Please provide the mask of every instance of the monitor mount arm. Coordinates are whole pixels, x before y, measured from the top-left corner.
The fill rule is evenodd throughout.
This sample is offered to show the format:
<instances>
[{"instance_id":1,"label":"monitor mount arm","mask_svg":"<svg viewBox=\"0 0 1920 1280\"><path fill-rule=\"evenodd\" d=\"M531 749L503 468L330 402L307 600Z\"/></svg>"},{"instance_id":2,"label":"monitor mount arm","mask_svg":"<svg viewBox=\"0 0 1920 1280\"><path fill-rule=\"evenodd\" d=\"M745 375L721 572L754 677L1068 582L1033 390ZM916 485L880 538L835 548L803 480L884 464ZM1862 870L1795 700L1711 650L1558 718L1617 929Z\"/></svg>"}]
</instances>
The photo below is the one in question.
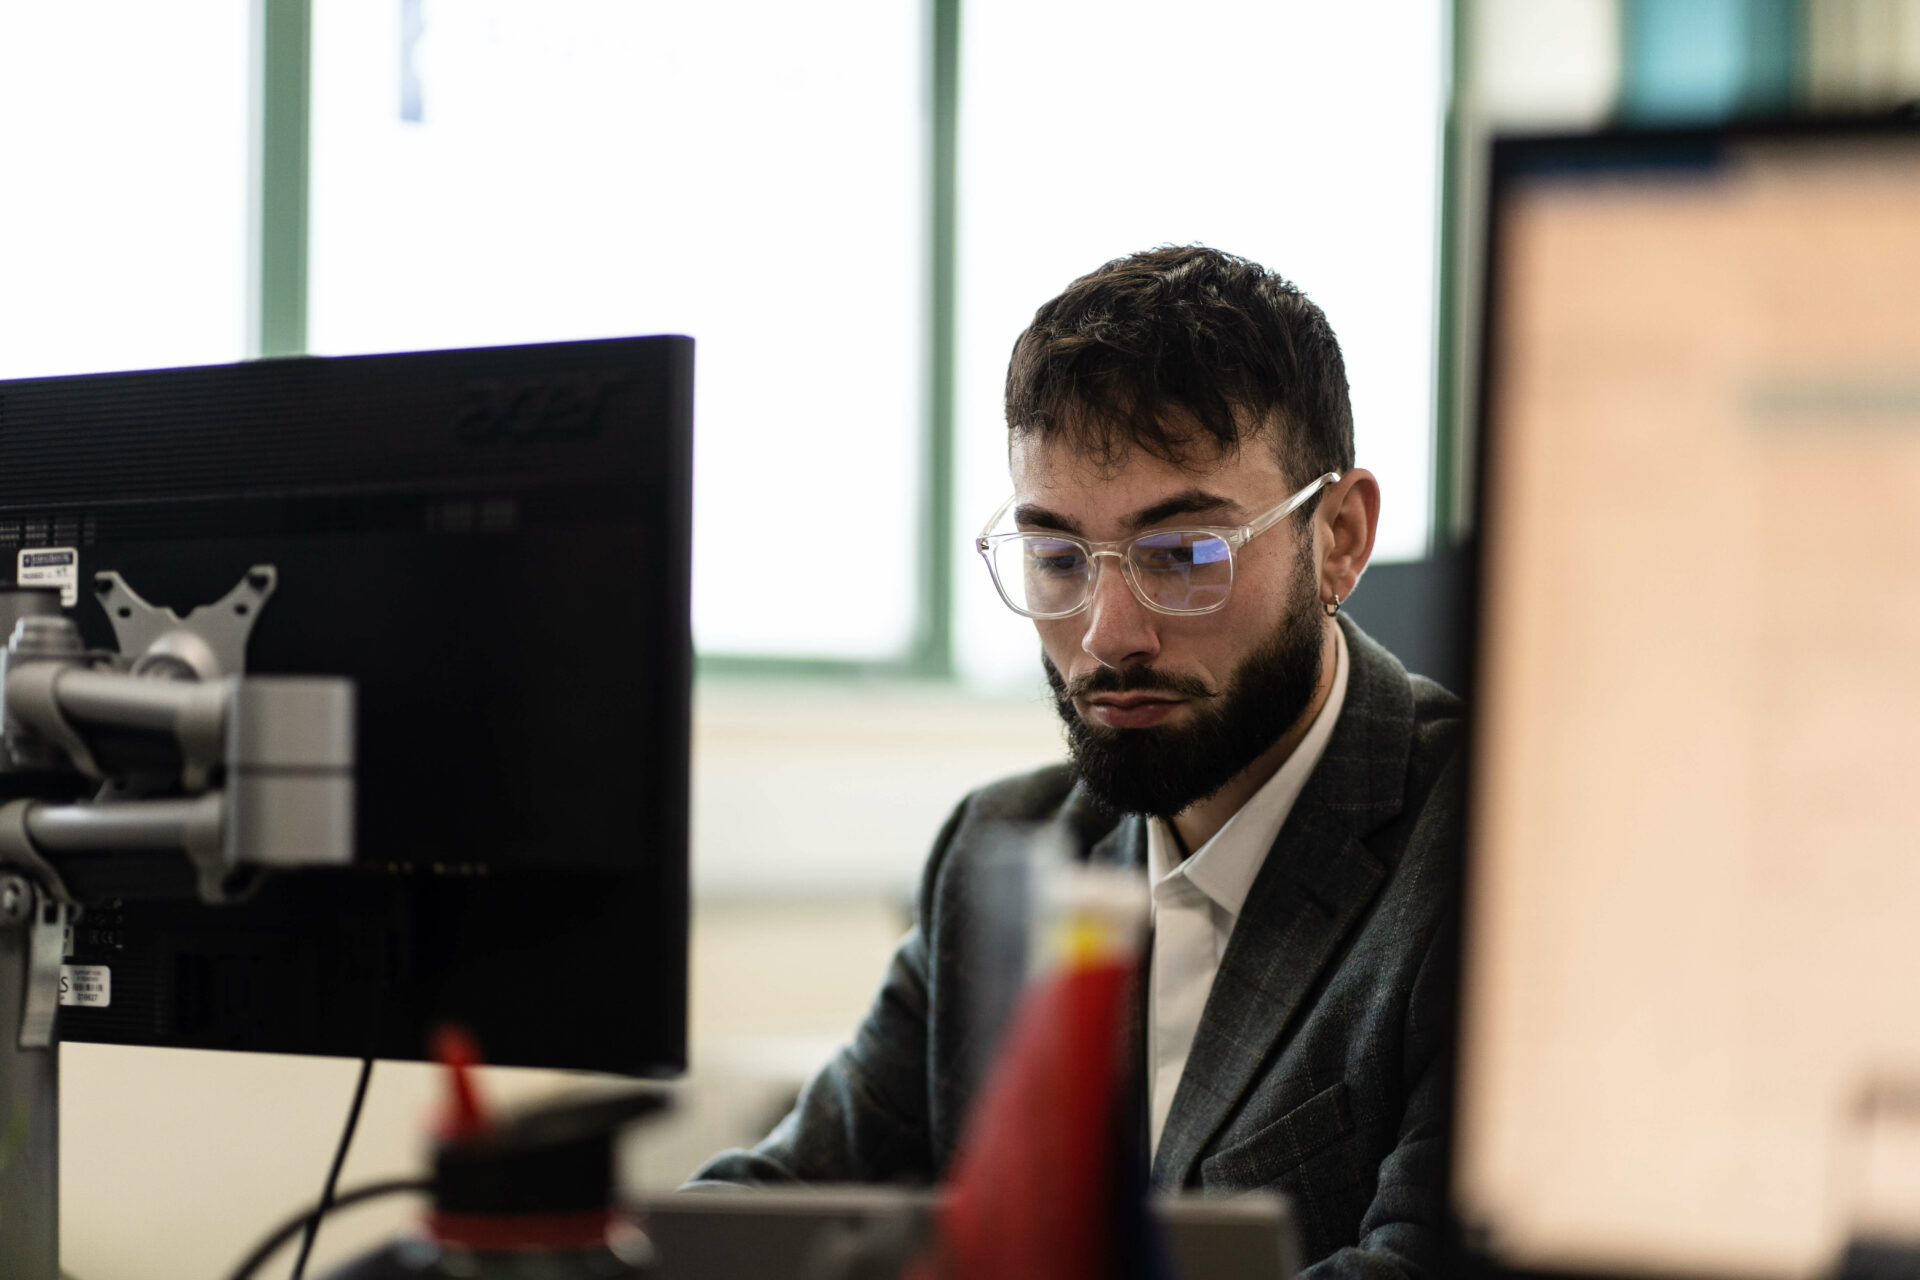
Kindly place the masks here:
<instances>
[{"instance_id":1,"label":"monitor mount arm","mask_svg":"<svg viewBox=\"0 0 1920 1280\"><path fill-rule=\"evenodd\" d=\"M135 852L182 856L193 866L199 898L213 905L243 897L260 869L346 865L353 854L354 687L342 678L244 676L245 651L252 626L278 584L275 567L260 564L220 600L181 616L145 601L115 572L96 574L92 589L114 627L118 651L86 650L77 628L46 591L0 591L0 618L14 623L0 658L0 778L15 798L0 805L0 1098L26 1126L21 1148L0 1165L0 1273L28 1280L57 1276L57 1083L55 1023L69 932L80 910L59 869L69 857ZM97 783L94 798L68 802L30 798L35 792L64 797Z\"/></svg>"}]
</instances>

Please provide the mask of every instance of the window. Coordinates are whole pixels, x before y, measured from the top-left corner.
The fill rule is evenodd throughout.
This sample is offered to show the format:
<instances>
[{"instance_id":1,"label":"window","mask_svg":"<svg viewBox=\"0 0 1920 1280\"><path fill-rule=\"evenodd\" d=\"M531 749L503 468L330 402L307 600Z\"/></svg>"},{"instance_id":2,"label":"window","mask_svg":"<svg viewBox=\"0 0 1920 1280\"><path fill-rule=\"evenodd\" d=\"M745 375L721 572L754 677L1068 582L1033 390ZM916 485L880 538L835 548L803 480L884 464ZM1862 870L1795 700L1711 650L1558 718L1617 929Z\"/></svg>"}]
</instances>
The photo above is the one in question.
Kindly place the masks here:
<instances>
[{"instance_id":1,"label":"window","mask_svg":"<svg viewBox=\"0 0 1920 1280\"><path fill-rule=\"evenodd\" d=\"M1177 13L1141 0L844 0L716 6L645 0L334 0L313 6L307 345L325 354L681 331L698 338L694 631L702 653L902 668L948 651L973 683L1026 686L1034 679L1030 632L998 606L968 539L1006 490L999 394L1008 347L1037 304L1107 258L1156 244L1201 241L1257 259L1299 282L1327 311L1346 348L1362 463L1379 473L1387 497L1377 556L1415 558L1426 550L1430 513L1437 198L1445 8L1444 3L1197 0ZM20 193L0 210L0 375L231 360L245 351L249 2L218 0L162 16L130 0L98 0L0 15L0 156ZM842 529L862 571L857 592L794 555L798 530ZM958 308L935 316L927 282L954 262ZM952 355L951 460L932 383ZM958 6L958 93L935 87ZM951 120L957 98L959 155L950 167L929 122Z\"/></svg>"},{"instance_id":2,"label":"window","mask_svg":"<svg viewBox=\"0 0 1920 1280\"><path fill-rule=\"evenodd\" d=\"M679 332L697 337L694 631L702 652L886 660L904 654L917 625L925 408L924 59L920 7L891 0L737 6L598 0L473 0L427 5L385 2L315 5L310 345L331 353ZM813 570L799 533L829 526L857 537L858 585Z\"/></svg>"},{"instance_id":3,"label":"window","mask_svg":"<svg viewBox=\"0 0 1920 1280\"><path fill-rule=\"evenodd\" d=\"M0 171L8 176L0 223L0 378L230 361L246 354L249 22L247 0L212 0L187 6L96 0L87 4L19 4L0 7Z\"/></svg>"},{"instance_id":4,"label":"window","mask_svg":"<svg viewBox=\"0 0 1920 1280\"><path fill-rule=\"evenodd\" d=\"M1355 417L1358 462L1379 475L1384 496L1376 559L1414 559L1426 553L1431 517L1434 349L1439 154L1444 96L1444 7L1441 3L1196 0L1178 9L1132 0L1092 7L1069 0L966 0L963 19L955 513L957 661L965 675L990 684L1038 680L1031 630L999 606L969 540L1007 491L1001 388L1010 346L1039 304L1106 260L1158 244L1200 242L1253 259L1295 281L1325 310L1344 347Z\"/></svg>"}]
</instances>

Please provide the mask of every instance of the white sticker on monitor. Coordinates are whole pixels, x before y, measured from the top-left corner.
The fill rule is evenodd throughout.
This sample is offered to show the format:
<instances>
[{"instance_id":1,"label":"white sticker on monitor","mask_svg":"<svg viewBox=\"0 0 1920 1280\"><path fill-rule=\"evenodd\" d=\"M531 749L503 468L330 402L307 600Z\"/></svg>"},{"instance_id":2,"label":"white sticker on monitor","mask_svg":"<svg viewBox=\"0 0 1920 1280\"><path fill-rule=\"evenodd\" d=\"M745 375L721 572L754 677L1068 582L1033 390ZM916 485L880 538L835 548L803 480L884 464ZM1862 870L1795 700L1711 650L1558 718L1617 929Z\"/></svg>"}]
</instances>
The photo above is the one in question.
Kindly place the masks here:
<instances>
[{"instance_id":1,"label":"white sticker on monitor","mask_svg":"<svg viewBox=\"0 0 1920 1280\"><path fill-rule=\"evenodd\" d=\"M62 964L59 985L59 1005L101 1008L109 1007L111 1002L111 978L109 966Z\"/></svg>"},{"instance_id":2,"label":"white sticker on monitor","mask_svg":"<svg viewBox=\"0 0 1920 1280\"><path fill-rule=\"evenodd\" d=\"M59 587L63 607L73 607L77 602L78 570L78 552L74 547L55 548L25 548L18 553L16 582L18 587Z\"/></svg>"}]
</instances>

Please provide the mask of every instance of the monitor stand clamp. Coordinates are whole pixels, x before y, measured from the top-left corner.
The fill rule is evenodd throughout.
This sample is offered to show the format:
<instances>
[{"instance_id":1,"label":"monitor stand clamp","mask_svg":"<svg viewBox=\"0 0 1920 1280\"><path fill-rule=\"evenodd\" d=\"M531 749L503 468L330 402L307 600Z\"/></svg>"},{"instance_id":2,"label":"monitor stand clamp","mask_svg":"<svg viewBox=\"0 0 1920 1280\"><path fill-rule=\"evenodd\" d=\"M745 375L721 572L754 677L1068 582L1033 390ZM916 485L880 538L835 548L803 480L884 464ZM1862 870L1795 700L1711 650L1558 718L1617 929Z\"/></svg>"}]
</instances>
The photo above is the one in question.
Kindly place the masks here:
<instances>
[{"instance_id":1,"label":"monitor stand clamp","mask_svg":"<svg viewBox=\"0 0 1920 1280\"><path fill-rule=\"evenodd\" d=\"M247 635L278 580L273 566L254 566L227 596L186 616L147 604L115 573L96 574L94 589L116 630L119 653L89 652L50 592L0 590L0 622L12 630L0 658L0 768L10 794L56 798L15 798L0 805L0 1275L12 1280L58 1280L58 1011L61 1003L86 1003L86 973L66 970L71 928L80 911L57 870L66 855L134 852L182 855L195 867L200 899L212 905L244 896L260 869L347 864L353 853L354 687L347 679L243 676ZM163 743L179 765L157 776L148 762L115 760L114 750L131 739ZM100 789L90 800L67 799L95 783Z\"/></svg>"},{"instance_id":2,"label":"monitor stand clamp","mask_svg":"<svg viewBox=\"0 0 1920 1280\"><path fill-rule=\"evenodd\" d=\"M0 1238L0 1272L27 1280L58 1280L58 1048L53 1036L65 923L70 910L23 874L0 871L0 1097L6 1109L0 1124Z\"/></svg>"}]
</instances>

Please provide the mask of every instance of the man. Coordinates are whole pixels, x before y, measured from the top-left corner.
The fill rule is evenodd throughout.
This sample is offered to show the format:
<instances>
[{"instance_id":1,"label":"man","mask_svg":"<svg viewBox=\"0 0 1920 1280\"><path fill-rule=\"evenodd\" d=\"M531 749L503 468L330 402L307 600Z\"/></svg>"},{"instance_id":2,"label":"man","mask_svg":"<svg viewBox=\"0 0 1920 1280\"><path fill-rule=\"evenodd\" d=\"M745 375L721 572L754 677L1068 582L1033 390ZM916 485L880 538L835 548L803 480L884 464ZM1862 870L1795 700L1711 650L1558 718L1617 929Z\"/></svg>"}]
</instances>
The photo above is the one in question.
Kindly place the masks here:
<instances>
[{"instance_id":1,"label":"man","mask_svg":"<svg viewBox=\"0 0 1920 1280\"><path fill-rule=\"evenodd\" d=\"M856 1039L808 1085L795 1109L755 1151L721 1155L697 1177L732 1182L933 1180L945 1169L967 1111L967 990L979 867L1009 820L1050 824L1089 860L1146 867L1154 912L1144 1048L1153 1183L1166 1188L1279 1189L1294 1197L1312 1277L1430 1275L1439 1263L1451 1010L1447 976L1458 835L1461 710L1456 698L1405 669L1339 612L1368 562L1380 507L1376 479L1356 467L1342 356L1323 314L1291 284L1245 260L1198 247L1154 250L1106 264L1042 307L1014 347L1006 398L1014 495L979 543L1005 602L1035 621L1073 762L984 788L964 801L938 837L925 874L917 919Z\"/></svg>"}]
</instances>

